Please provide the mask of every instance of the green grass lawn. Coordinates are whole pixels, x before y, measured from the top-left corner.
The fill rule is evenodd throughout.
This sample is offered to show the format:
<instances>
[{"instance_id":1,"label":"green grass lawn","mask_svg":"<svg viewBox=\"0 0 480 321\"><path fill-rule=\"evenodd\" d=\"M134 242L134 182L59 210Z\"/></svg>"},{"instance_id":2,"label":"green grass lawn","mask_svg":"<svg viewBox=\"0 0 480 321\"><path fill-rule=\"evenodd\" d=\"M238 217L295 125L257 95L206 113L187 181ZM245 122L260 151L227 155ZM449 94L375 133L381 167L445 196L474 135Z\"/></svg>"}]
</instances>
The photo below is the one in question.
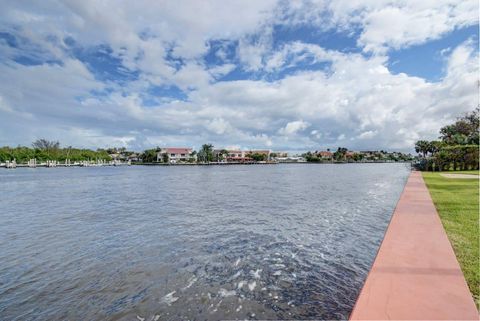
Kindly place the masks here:
<instances>
[{"instance_id":1,"label":"green grass lawn","mask_svg":"<svg viewBox=\"0 0 480 321\"><path fill-rule=\"evenodd\" d=\"M480 289L479 230L479 179L454 179L442 177L439 172L423 172L423 176L451 243L453 247L470 289L478 308L480 304ZM447 173L479 174L478 170L474 171L463 171L449 172Z\"/></svg>"}]
</instances>

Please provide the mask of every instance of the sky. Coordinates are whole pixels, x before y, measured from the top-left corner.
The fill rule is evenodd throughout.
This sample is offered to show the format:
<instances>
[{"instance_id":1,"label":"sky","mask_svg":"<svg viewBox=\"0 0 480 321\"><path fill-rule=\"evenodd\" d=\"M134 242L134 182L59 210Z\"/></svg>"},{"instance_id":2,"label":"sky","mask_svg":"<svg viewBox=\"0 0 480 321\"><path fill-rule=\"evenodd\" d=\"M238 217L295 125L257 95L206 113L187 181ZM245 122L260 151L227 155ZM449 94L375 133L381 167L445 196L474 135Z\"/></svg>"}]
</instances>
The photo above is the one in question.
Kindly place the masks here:
<instances>
[{"instance_id":1,"label":"sky","mask_svg":"<svg viewBox=\"0 0 480 321\"><path fill-rule=\"evenodd\" d=\"M479 105L479 72L479 9L477 0L347 0L275 1L271 0L145 1L84 0L80 1L0 1L0 146L30 145L37 138L57 140L63 145L88 148L121 147L139 151L158 146L183 146L197 148L206 142L225 148L263 148L288 151L318 150L342 146L354 151L375 149L412 151L416 139L437 139L439 128Z\"/></svg>"}]
</instances>

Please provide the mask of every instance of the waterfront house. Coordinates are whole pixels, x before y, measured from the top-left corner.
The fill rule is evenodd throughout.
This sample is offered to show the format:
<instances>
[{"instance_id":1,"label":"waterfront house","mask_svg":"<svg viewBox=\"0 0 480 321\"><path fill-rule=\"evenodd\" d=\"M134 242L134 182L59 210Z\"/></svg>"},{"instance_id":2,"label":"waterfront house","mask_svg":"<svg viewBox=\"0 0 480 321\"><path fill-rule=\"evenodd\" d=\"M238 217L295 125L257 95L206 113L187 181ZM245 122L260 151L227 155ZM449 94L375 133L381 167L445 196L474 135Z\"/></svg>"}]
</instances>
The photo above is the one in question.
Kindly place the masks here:
<instances>
[{"instance_id":1,"label":"waterfront house","mask_svg":"<svg viewBox=\"0 0 480 321\"><path fill-rule=\"evenodd\" d=\"M251 158L247 156L245 152L240 150L231 150L219 149L215 149L213 152L213 157L215 161L226 163L240 163L251 162L252 160Z\"/></svg>"},{"instance_id":2,"label":"waterfront house","mask_svg":"<svg viewBox=\"0 0 480 321\"><path fill-rule=\"evenodd\" d=\"M191 155L193 150L192 148L176 147L169 147L165 148L161 148L157 153L157 161L162 162L164 162L167 158L169 163L178 163L187 162L191 160L191 159L195 160L196 156Z\"/></svg>"},{"instance_id":3,"label":"waterfront house","mask_svg":"<svg viewBox=\"0 0 480 321\"><path fill-rule=\"evenodd\" d=\"M124 161L128 158L125 155L125 154L118 152L113 152L115 153L110 153L109 155L112 159L114 161Z\"/></svg>"},{"instance_id":4,"label":"waterfront house","mask_svg":"<svg viewBox=\"0 0 480 321\"><path fill-rule=\"evenodd\" d=\"M235 158L239 158L244 156L244 153L240 150L236 150L218 149L214 149L213 152L213 159L218 162L228 162L228 159Z\"/></svg>"},{"instance_id":5,"label":"waterfront house","mask_svg":"<svg viewBox=\"0 0 480 321\"><path fill-rule=\"evenodd\" d=\"M323 160L332 160L333 156L333 153L329 151L321 151L317 153L316 152L317 157L321 158Z\"/></svg>"},{"instance_id":6,"label":"waterfront house","mask_svg":"<svg viewBox=\"0 0 480 321\"><path fill-rule=\"evenodd\" d=\"M127 157L127 161L136 162L140 161L140 154L138 153L133 153L131 154Z\"/></svg>"},{"instance_id":7,"label":"waterfront house","mask_svg":"<svg viewBox=\"0 0 480 321\"><path fill-rule=\"evenodd\" d=\"M231 158L240 158L245 157L245 153L243 151L239 150L228 150L228 157Z\"/></svg>"}]
</instances>

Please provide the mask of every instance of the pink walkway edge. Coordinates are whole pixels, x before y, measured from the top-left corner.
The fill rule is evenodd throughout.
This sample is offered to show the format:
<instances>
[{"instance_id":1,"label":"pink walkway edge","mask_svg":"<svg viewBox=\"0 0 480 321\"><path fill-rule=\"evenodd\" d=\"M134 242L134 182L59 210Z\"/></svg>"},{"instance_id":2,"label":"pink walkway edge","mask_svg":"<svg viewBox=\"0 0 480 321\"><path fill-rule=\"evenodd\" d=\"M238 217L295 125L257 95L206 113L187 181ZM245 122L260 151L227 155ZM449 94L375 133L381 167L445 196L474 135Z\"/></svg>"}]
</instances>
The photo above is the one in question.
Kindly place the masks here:
<instances>
[{"instance_id":1,"label":"pink walkway edge","mask_svg":"<svg viewBox=\"0 0 480 321\"><path fill-rule=\"evenodd\" d=\"M352 320L414 320L479 320L479 315L457 260L420 172L412 172L398 203L372 268L358 298L350 318Z\"/></svg>"}]
</instances>

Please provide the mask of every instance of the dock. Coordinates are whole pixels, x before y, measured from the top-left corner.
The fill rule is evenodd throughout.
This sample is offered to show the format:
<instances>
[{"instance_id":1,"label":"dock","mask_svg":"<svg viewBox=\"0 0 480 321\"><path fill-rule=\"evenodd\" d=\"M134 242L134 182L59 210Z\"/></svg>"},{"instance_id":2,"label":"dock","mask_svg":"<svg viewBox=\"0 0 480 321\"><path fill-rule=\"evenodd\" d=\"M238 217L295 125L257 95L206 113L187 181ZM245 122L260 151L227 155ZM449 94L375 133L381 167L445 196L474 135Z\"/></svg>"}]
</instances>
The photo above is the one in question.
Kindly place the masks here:
<instances>
[{"instance_id":1,"label":"dock","mask_svg":"<svg viewBox=\"0 0 480 321\"><path fill-rule=\"evenodd\" d=\"M108 161L101 160L89 161L82 161L72 162L68 159L63 162L52 160L48 160L39 164L36 159L32 159L25 163L17 163L16 160L8 161L4 163L0 163L0 167L9 169L22 168L31 168L44 167L48 168L57 167L89 167L112 166L130 166L132 162Z\"/></svg>"}]
</instances>

